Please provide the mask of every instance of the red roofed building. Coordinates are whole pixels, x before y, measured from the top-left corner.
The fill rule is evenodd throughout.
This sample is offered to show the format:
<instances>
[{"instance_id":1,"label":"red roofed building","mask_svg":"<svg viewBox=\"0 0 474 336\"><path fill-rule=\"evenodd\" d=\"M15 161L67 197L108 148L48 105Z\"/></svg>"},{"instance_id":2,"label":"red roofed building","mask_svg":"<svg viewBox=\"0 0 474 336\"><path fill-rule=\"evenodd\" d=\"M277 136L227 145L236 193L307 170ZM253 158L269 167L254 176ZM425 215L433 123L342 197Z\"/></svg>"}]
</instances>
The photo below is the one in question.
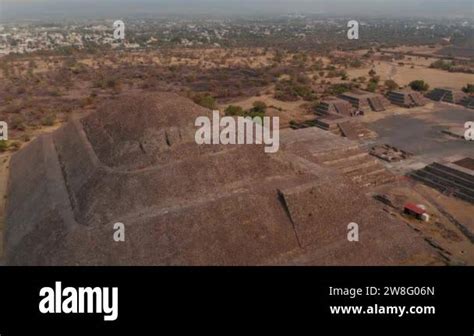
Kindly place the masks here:
<instances>
[{"instance_id":1,"label":"red roofed building","mask_svg":"<svg viewBox=\"0 0 474 336\"><path fill-rule=\"evenodd\" d=\"M406 203L404 207L404 213L416 217L416 218L421 220L424 213L426 213L426 211L418 206L412 203Z\"/></svg>"}]
</instances>

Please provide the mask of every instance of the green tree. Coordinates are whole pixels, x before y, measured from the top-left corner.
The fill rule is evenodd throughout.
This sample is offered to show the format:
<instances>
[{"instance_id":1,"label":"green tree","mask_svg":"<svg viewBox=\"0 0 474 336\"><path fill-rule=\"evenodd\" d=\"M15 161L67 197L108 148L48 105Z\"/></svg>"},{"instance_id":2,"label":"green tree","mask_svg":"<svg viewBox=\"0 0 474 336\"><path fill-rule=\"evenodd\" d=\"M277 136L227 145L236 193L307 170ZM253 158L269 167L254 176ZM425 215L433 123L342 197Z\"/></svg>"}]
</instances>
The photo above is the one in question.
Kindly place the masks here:
<instances>
[{"instance_id":1,"label":"green tree","mask_svg":"<svg viewBox=\"0 0 474 336\"><path fill-rule=\"evenodd\" d=\"M430 68L433 68L440 69L448 71L454 66L453 62L446 62L442 60L438 60L430 64Z\"/></svg>"},{"instance_id":2,"label":"green tree","mask_svg":"<svg viewBox=\"0 0 474 336\"><path fill-rule=\"evenodd\" d=\"M368 82L366 90L371 92L375 92L375 91L377 88L377 83L373 81L369 81L369 84Z\"/></svg>"},{"instance_id":3,"label":"green tree","mask_svg":"<svg viewBox=\"0 0 474 336\"><path fill-rule=\"evenodd\" d=\"M328 94L329 93L333 95L338 95L348 91L350 91L351 87L350 85L341 83L339 84L332 84L328 90Z\"/></svg>"},{"instance_id":4,"label":"green tree","mask_svg":"<svg viewBox=\"0 0 474 336\"><path fill-rule=\"evenodd\" d=\"M9 146L8 147L8 142L5 140L0 140L0 152L4 152L7 151Z\"/></svg>"},{"instance_id":5,"label":"green tree","mask_svg":"<svg viewBox=\"0 0 474 336\"><path fill-rule=\"evenodd\" d=\"M225 110L225 115L230 116L242 116L244 115L244 111L242 107L233 105L229 105Z\"/></svg>"},{"instance_id":6,"label":"green tree","mask_svg":"<svg viewBox=\"0 0 474 336\"><path fill-rule=\"evenodd\" d=\"M206 108L211 109L215 109L216 107L216 103L214 98L208 94L197 94L193 99L194 102L199 105Z\"/></svg>"},{"instance_id":7,"label":"green tree","mask_svg":"<svg viewBox=\"0 0 474 336\"><path fill-rule=\"evenodd\" d=\"M410 88L416 91L420 91L423 92L428 90L429 89L429 85L422 80L416 80L409 83Z\"/></svg>"},{"instance_id":8,"label":"green tree","mask_svg":"<svg viewBox=\"0 0 474 336\"><path fill-rule=\"evenodd\" d=\"M264 102L260 101L255 101L253 104L253 108L251 109L255 112L260 113L265 113L267 108L267 106Z\"/></svg>"},{"instance_id":9,"label":"green tree","mask_svg":"<svg viewBox=\"0 0 474 336\"><path fill-rule=\"evenodd\" d=\"M464 91L464 92L469 94L474 93L474 84L467 84L466 86L461 89Z\"/></svg>"}]
</instances>

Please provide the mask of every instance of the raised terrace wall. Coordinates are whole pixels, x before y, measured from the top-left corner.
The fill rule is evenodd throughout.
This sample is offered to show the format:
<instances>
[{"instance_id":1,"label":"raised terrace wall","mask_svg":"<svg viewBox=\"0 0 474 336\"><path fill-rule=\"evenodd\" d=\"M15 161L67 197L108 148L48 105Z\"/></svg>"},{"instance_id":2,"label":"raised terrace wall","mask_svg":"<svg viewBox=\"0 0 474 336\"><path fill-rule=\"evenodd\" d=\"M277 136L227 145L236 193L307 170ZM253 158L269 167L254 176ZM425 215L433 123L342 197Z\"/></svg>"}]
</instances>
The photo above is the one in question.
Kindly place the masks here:
<instances>
[{"instance_id":1,"label":"raised terrace wall","mask_svg":"<svg viewBox=\"0 0 474 336\"><path fill-rule=\"evenodd\" d=\"M317 114L322 116L330 114L338 114L346 116L351 116L354 109L352 105L346 101L341 99L332 99L328 100L323 100L319 105L316 110Z\"/></svg>"},{"instance_id":2,"label":"raised terrace wall","mask_svg":"<svg viewBox=\"0 0 474 336\"><path fill-rule=\"evenodd\" d=\"M379 111L383 111L390 105L390 101L381 95L369 92L359 91L355 92L343 93L338 97L347 101L352 104L354 108L365 112L369 111L373 111L377 112Z\"/></svg>"},{"instance_id":3,"label":"raised terrace wall","mask_svg":"<svg viewBox=\"0 0 474 336\"><path fill-rule=\"evenodd\" d=\"M435 88L426 95L426 97L432 100L440 102L444 102L456 104L463 104L467 96L465 93L459 90L455 90L447 88Z\"/></svg>"},{"instance_id":4,"label":"raised terrace wall","mask_svg":"<svg viewBox=\"0 0 474 336\"><path fill-rule=\"evenodd\" d=\"M12 156L6 215L6 264L11 265L215 265L322 264L373 265L402 264L415 255L423 256L423 262L436 260L436 256L426 243L405 225L387 214L361 191L359 187L379 183L386 172L373 163L355 142L315 128L280 131L280 151L274 155L265 154L262 146L215 145L199 146L193 141L188 141L187 125L194 122L196 115L210 112L177 95L154 94L131 99L124 97L85 119L71 122L52 134L40 137ZM353 253L355 244L347 243L346 234L348 220L357 222L362 230L371 232L373 239L357 247L358 253ZM113 243L113 223L125 223L127 240L122 244ZM154 135L183 134L168 142ZM338 246L330 257L326 251L332 246ZM391 242L381 244L388 236Z\"/></svg>"},{"instance_id":5,"label":"raised terrace wall","mask_svg":"<svg viewBox=\"0 0 474 336\"><path fill-rule=\"evenodd\" d=\"M418 106L422 106L426 104L426 100L417 92L413 91L390 91L387 96L391 103L396 105L408 108Z\"/></svg>"},{"instance_id":6,"label":"raised terrace wall","mask_svg":"<svg viewBox=\"0 0 474 336\"><path fill-rule=\"evenodd\" d=\"M449 193L468 202L474 203L474 171L464 167L451 163L434 163L414 172L410 175L420 181L443 192Z\"/></svg>"},{"instance_id":7,"label":"raised terrace wall","mask_svg":"<svg viewBox=\"0 0 474 336\"><path fill-rule=\"evenodd\" d=\"M468 108L473 109L474 109L474 96L467 96L461 100L460 104Z\"/></svg>"}]
</instances>

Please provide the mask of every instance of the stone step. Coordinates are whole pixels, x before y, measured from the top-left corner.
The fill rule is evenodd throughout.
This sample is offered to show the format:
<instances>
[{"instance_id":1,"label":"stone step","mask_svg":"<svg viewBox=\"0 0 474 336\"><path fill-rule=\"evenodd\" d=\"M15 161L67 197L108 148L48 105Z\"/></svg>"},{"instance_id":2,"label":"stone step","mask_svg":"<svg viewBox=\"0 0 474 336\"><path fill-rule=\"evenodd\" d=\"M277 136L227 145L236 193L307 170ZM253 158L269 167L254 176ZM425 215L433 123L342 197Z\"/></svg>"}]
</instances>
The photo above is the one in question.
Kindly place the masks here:
<instances>
[{"instance_id":1,"label":"stone step","mask_svg":"<svg viewBox=\"0 0 474 336\"><path fill-rule=\"evenodd\" d=\"M440 170L448 172L465 180L472 181L473 177L474 176L456 169L454 169L448 166L434 162L436 163L431 164L430 166Z\"/></svg>"},{"instance_id":2,"label":"stone step","mask_svg":"<svg viewBox=\"0 0 474 336\"><path fill-rule=\"evenodd\" d=\"M358 155L359 154L364 152L356 145L353 145L353 146L342 148L328 150L318 151L313 152L312 155L320 162L329 162L335 160L344 159L350 156Z\"/></svg>"},{"instance_id":3,"label":"stone step","mask_svg":"<svg viewBox=\"0 0 474 336\"><path fill-rule=\"evenodd\" d=\"M445 179L452 181L461 185L465 185L467 188L474 189L474 180L464 178L467 176L460 174L459 173L459 172L448 167L444 166L429 165L424 168L424 170L430 172L431 174L441 176Z\"/></svg>"},{"instance_id":4,"label":"stone step","mask_svg":"<svg viewBox=\"0 0 474 336\"><path fill-rule=\"evenodd\" d=\"M365 176L365 177L382 172L386 172L385 168L378 164L374 164L367 167L361 167L357 169L355 169L351 171L346 172L345 175L350 177L357 176Z\"/></svg>"},{"instance_id":5,"label":"stone step","mask_svg":"<svg viewBox=\"0 0 474 336\"><path fill-rule=\"evenodd\" d=\"M442 185L446 190L461 191L461 192L470 196L474 197L474 190L470 188L463 185L461 185L453 181L446 179L441 176L436 174L432 174L431 172L425 170L421 170L416 172L417 176L422 176L423 178L431 180L438 184Z\"/></svg>"},{"instance_id":6,"label":"stone step","mask_svg":"<svg viewBox=\"0 0 474 336\"><path fill-rule=\"evenodd\" d=\"M362 183L363 181L362 186L365 187L370 187L377 186L393 182L395 179L395 177L384 169L379 171L369 174L363 178Z\"/></svg>"},{"instance_id":7,"label":"stone step","mask_svg":"<svg viewBox=\"0 0 474 336\"><path fill-rule=\"evenodd\" d=\"M360 171L364 170L367 172L373 171L375 166L376 168L380 167L380 165L376 160L372 159L366 160L368 159L362 159L364 160L358 159L360 160L353 160L349 162L344 162L344 164L340 166L336 166L336 168L340 171L345 174L348 174L355 171Z\"/></svg>"},{"instance_id":8,"label":"stone step","mask_svg":"<svg viewBox=\"0 0 474 336\"><path fill-rule=\"evenodd\" d=\"M416 172L409 175L414 179L419 181L442 192L452 191L447 188L441 184L434 181L428 178L426 178L418 174L418 172ZM455 191L454 190L453 195L459 198L474 204L474 197L472 197L460 191Z\"/></svg>"}]
</instances>

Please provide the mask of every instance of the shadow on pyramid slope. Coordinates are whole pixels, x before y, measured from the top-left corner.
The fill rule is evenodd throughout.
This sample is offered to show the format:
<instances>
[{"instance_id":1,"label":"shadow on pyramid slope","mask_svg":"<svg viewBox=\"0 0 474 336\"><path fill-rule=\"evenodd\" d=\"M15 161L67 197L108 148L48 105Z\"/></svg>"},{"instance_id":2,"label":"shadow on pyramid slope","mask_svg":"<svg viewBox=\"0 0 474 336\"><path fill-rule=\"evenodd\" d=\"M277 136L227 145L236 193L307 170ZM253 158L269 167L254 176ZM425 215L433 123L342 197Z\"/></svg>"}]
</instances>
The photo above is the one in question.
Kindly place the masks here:
<instances>
[{"instance_id":1,"label":"shadow on pyramid slope","mask_svg":"<svg viewBox=\"0 0 474 336\"><path fill-rule=\"evenodd\" d=\"M71 121L53 134L41 136L12 157L6 214L6 249L7 263L13 265L272 265L276 264L305 265L392 265L436 262L436 256L423 240L404 224L391 218L362 193L348 178L311 160L311 150L325 144L335 149L356 146L353 142L315 128L281 131L282 150L275 154L266 154L261 145L197 145L194 141L194 118L212 113L175 94L159 93L143 96L124 97L81 120ZM358 222L361 233L361 242L347 241L347 227L350 222ZM125 243L113 241L113 225L118 222L125 224Z\"/></svg>"}]
</instances>

